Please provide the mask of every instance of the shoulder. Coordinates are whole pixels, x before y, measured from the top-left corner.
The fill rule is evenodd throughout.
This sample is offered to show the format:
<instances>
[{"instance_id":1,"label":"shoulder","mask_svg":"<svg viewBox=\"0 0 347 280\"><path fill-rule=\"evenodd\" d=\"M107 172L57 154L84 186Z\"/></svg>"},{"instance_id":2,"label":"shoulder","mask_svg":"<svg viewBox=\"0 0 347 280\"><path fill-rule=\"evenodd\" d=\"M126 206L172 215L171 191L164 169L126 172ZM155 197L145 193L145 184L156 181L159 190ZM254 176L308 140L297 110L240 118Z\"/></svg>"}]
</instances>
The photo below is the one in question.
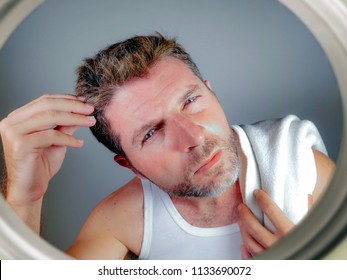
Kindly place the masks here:
<instances>
[{"instance_id":1,"label":"shoulder","mask_svg":"<svg viewBox=\"0 0 347 280\"><path fill-rule=\"evenodd\" d=\"M112 193L107 197L96 207L95 211L111 211L123 209L124 210L138 206L139 202L143 201L143 196L142 181L137 177L135 177L125 185ZM136 205L132 204L136 202Z\"/></svg>"},{"instance_id":2,"label":"shoulder","mask_svg":"<svg viewBox=\"0 0 347 280\"><path fill-rule=\"evenodd\" d=\"M118 244L117 246L132 252L138 255L141 248L143 232L143 192L141 180L136 177L125 185L111 194L98 204L88 217L78 236L76 243L88 243L92 242L96 244L99 238L105 240L107 236L109 247L105 250L111 250L111 244Z\"/></svg>"},{"instance_id":3,"label":"shoulder","mask_svg":"<svg viewBox=\"0 0 347 280\"><path fill-rule=\"evenodd\" d=\"M313 203L314 203L318 200L329 184L331 178L335 169L335 163L327 156L323 153L315 149L313 149L313 150L315 161L317 172L317 179L315 188L313 194L312 193L313 199Z\"/></svg>"}]
</instances>

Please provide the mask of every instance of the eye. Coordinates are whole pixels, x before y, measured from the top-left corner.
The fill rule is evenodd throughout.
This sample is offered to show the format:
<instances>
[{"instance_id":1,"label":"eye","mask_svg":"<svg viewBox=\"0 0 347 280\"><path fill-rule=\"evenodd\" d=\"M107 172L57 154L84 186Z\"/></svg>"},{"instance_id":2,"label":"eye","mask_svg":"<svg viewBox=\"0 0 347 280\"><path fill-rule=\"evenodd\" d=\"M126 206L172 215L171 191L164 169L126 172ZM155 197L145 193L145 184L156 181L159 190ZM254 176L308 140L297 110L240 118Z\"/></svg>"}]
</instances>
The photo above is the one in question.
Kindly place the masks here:
<instances>
[{"instance_id":1,"label":"eye","mask_svg":"<svg viewBox=\"0 0 347 280\"><path fill-rule=\"evenodd\" d=\"M150 139L154 134L156 130L157 129L152 129L148 131L148 132L144 137L144 142Z\"/></svg>"},{"instance_id":2,"label":"eye","mask_svg":"<svg viewBox=\"0 0 347 280\"><path fill-rule=\"evenodd\" d=\"M185 105L187 105L194 102L197 98L199 96L195 96L188 98L185 103Z\"/></svg>"}]
</instances>

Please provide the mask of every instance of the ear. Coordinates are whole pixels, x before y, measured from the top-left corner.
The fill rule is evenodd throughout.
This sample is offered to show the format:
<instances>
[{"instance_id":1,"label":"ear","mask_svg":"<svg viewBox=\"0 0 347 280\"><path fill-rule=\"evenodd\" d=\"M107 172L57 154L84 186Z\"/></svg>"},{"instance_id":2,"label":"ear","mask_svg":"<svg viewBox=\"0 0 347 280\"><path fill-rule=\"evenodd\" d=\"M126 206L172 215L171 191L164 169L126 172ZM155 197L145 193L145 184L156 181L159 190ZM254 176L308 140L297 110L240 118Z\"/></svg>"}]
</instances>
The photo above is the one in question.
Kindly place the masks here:
<instances>
[{"instance_id":1,"label":"ear","mask_svg":"<svg viewBox=\"0 0 347 280\"><path fill-rule=\"evenodd\" d=\"M131 170L136 176L140 178L145 179L145 177L140 174L129 162L125 157L120 155L116 155L115 157L114 155L114 161L120 165Z\"/></svg>"},{"instance_id":2,"label":"ear","mask_svg":"<svg viewBox=\"0 0 347 280\"><path fill-rule=\"evenodd\" d=\"M212 87L209 81L207 80L204 81L204 82L207 87L212 91L213 91L212 88Z\"/></svg>"},{"instance_id":3,"label":"ear","mask_svg":"<svg viewBox=\"0 0 347 280\"><path fill-rule=\"evenodd\" d=\"M114 161L120 165L129 169L133 169L132 168L128 161L125 157L120 155L116 155L115 157L114 155Z\"/></svg>"}]
</instances>

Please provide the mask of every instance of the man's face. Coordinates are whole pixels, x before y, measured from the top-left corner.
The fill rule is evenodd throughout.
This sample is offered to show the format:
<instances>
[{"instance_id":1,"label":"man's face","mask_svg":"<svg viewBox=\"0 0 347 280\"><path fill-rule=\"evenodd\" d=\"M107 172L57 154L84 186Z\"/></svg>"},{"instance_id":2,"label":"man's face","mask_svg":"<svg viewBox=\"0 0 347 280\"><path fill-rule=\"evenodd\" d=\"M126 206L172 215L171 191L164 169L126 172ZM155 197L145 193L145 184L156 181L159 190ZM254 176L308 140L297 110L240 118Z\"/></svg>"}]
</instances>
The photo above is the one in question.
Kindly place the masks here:
<instances>
[{"instance_id":1,"label":"man's face","mask_svg":"<svg viewBox=\"0 0 347 280\"><path fill-rule=\"evenodd\" d=\"M238 177L239 165L235 141L235 134L230 128L224 113L208 82L203 82L182 62L173 58L165 58L153 66L146 77L133 79L118 89L113 100L107 109L106 116L110 122L112 129L120 135L121 145L135 172L139 175L147 178L169 193L178 196L185 196L202 197L219 195L234 183Z\"/></svg>"}]
</instances>

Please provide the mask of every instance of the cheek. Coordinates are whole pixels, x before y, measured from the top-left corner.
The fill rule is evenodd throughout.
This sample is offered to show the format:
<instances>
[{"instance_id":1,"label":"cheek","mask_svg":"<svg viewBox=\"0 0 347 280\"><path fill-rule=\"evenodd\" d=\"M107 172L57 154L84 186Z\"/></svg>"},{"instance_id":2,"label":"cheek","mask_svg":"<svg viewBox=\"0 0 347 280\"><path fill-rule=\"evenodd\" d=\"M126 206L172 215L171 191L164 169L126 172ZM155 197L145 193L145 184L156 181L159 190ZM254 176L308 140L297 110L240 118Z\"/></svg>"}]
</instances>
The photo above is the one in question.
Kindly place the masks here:
<instances>
[{"instance_id":1,"label":"cheek","mask_svg":"<svg viewBox=\"0 0 347 280\"><path fill-rule=\"evenodd\" d=\"M164 152L160 149L156 149L156 151L149 152L147 153L143 153L139 152L132 154L131 158L135 159L132 161L135 167L145 175L151 178L155 178L159 175L169 176L169 174L176 174L180 172L181 167L180 163L180 159L176 158L175 159L175 155L168 152Z\"/></svg>"},{"instance_id":2,"label":"cheek","mask_svg":"<svg viewBox=\"0 0 347 280\"><path fill-rule=\"evenodd\" d=\"M220 135L220 136L224 134L225 134L225 129L221 124L215 123L208 123L204 125L205 129L209 132L214 135Z\"/></svg>"},{"instance_id":3,"label":"cheek","mask_svg":"<svg viewBox=\"0 0 347 280\"><path fill-rule=\"evenodd\" d=\"M229 134L228 133L229 129L229 125L223 110L220 105L216 102L207 110L205 111L203 115L201 115L201 123L204 128L209 132L212 134L221 136Z\"/></svg>"},{"instance_id":4,"label":"cheek","mask_svg":"<svg viewBox=\"0 0 347 280\"><path fill-rule=\"evenodd\" d=\"M210 114L205 120L204 124L203 125L206 130L210 133L214 135L217 135L222 137L226 135L228 135L230 129L227 121L224 114L219 114L213 113L215 114Z\"/></svg>"}]
</instances>

